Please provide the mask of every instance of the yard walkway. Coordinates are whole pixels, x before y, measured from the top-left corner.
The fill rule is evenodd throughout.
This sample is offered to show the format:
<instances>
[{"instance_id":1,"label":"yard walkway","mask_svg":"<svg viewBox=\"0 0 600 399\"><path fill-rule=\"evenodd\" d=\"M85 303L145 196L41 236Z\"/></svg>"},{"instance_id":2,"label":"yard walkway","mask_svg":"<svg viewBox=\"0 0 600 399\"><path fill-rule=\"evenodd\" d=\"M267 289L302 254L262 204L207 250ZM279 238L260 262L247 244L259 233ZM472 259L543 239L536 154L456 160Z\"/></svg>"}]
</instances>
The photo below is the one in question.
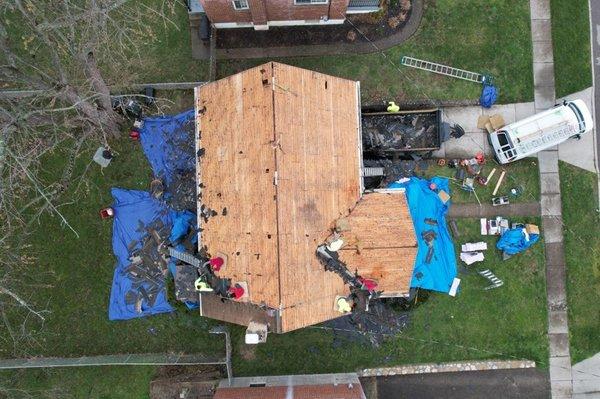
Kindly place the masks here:
<instances>
[{"instance_id":1,"label":"yard walkway","mask_svg":"<svg viewBox=\"0 0 600 399\"><path fill-rule=\"evenodd\" d=\"M491 204L484 204L480 205L476 203L458 204L454 203L451 205L447 216L450 218L470 218L493 217L500 215L508 217L513 216L540 216L540 204L536 202L532 202L528 203L519 203L493 207Z\"/></svg>"},{"instance_id":2,"label":"yard walkway","mask_svg":"<svg viewBox=\"0 0 600 399\"><path fill-rule=\"evenodd\" d=\"M568 328L566 286L566 272L563 241L561 203L558 160L559 156L558 146L556 146L538 154L541 185L541 212L545 246L548 315L549 363L552 398L571 398L573 393ZM551 30L550 0L530 0L531 22L533 46L534 104L536 113L552 107L555 103L554 63Z\"/></svg>"}]
</instances>

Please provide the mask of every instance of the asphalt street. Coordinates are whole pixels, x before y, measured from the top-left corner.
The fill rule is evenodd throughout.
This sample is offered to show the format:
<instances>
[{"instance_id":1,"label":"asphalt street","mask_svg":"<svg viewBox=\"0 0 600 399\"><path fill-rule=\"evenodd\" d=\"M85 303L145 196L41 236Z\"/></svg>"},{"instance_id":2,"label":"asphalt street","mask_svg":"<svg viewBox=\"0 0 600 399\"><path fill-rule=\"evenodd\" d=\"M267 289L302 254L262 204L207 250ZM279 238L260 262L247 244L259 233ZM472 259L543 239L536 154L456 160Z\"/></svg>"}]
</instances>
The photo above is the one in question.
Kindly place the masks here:
<instances>
[{"instance_id":1,"label":"asphalt street","mask_svg":"<svg viewBox=\"0 0 600 399\"><path fill-rule=\"evenodd\" d=\"M550 387L548 373L535 369L511 369L504 370L460 372L421 374L386 377L377 377L376 382L372 380L363 382L368 399L400 399L405 398L418 399L423 398L468 399L473 398L516 399L520 398L535 399L546 399L550 397ZM376 389L371 385L376 383Z\"/></svg>"}]
</instances>

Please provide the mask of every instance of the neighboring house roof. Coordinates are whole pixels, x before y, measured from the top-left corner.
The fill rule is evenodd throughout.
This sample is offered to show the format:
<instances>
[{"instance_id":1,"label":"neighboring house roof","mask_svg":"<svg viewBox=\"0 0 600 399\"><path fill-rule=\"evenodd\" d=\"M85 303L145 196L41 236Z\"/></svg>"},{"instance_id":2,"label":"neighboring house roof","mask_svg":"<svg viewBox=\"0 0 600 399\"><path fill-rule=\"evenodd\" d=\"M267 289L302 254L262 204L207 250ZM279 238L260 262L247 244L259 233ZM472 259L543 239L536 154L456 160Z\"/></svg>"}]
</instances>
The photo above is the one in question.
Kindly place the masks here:
<instances>
[{"instance_id":1,"label":"neighboring house roof","mask_svg":"<svg viewBox=\"0 0 600 399\"><path fill-rule=\"evenodd\" d=\"M359 379L356 373L341 373L336 374L292 375L253 377L237 377L230 380L222 380L218 387L214 399L221 399L311 399L366 399Z\"/></svg>"},{"instance_id":2,"label":"neighboring house roof","mask_svg":"<svg viewBox=\"0 0 600 399\"><path fill-rule=\"evenodd\" d=\"M277 387L251 387L221 388L217 389L214 399L313 399L364 399L365 397L360 384L355 385L325 385Z\"/></svg>"},{"instance_id":3,"label":"neighboring house roof","mask_svg":"<svg viewBox=\"0 0 600 399\"><path fill-rule=\"evenodd\" d=\"M355 251L347 251L348 268L352 271L362 268L382 281L392 292L407 291L406 276L412 272L414 253L410 248L416 243L403 193L393 195L365 194L364 205L356 205L361 196L361 156L359 83L283 64L271 62L197 88L197 126L199 137L198 180L201 185L199 207L200 244L209 254L224 253L228 257L226 268L219 272L219 276L247 284L249 302L279 310L280 331L284 332L315 324L340 316L333 306L336 295L348 295L348 288L339 276L325 270L315 255L315 250L330 234L337 218L348 216L352 209L366 215L366 219L355 214L352 232L364 243L370 235L372 240L358 258ZM391 259L363 264L364 257L378 256L382 250L386 255L403 256L395 265ZM207 208L216 215L205 221L200 211ZM368 219L379 220L376 231L359 231L373 226ZM384 278L387 271L398 274L397 278ZM385 209L375 203L385 197ZM381 237L385 242L377 244Z\"/></svg>"}]
</instances>

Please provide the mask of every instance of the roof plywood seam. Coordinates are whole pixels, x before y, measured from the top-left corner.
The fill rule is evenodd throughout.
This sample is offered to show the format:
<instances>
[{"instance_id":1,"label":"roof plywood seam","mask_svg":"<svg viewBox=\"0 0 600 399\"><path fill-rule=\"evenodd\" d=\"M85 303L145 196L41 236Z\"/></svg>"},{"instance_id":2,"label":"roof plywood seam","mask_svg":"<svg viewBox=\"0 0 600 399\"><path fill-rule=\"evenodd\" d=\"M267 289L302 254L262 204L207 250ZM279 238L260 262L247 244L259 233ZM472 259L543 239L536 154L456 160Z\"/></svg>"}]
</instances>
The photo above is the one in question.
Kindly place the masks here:
<instances>
[{"instance_id":1,"label":"roof plywood seam","mask_svg":"<svg viewBox=\"0 0 600 399\"><path fill-rule=\"evenodd\" d=\"M276 235L277 239L277 268L278 292L279 312L281 312L282 302L281 264L280 234L279 219L279 192L278 183L276 179L274 182L275 187L274 187L276 199L275 204ZM275 87L276 83L275 74L275 64L270 62L271 70L271 84L272 92L271 90L272 109L273 111L271 116L273 129L273 147L275 171L274 178L278 179L278 159L277 155L278 147L278 141L276 127L276 121L275 114L276 110L275 103Z\"/></svg>"}]
</instances>

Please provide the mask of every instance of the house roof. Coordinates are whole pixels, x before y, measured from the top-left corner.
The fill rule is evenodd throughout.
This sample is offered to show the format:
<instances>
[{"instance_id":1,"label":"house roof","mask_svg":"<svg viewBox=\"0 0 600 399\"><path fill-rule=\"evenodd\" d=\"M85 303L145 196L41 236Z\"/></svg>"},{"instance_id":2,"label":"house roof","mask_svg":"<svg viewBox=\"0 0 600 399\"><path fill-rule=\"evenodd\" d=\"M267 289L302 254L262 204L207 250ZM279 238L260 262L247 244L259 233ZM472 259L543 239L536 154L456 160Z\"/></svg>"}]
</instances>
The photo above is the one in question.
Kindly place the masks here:
<instances>
[{"instance_id":1,"label":"house roof","mask_svg":"<svg viewBox=\"0 0 600 399\"><path fill-rule=\"evenodd\" d=\"M399 296L409 291L417 248L417 241L404 190L384 190L377 192L365 193L347 218L349 230L341 233L345 244L338 253L341 261L347 265L351 272L357 271L358 275L376 280L378 284L377 290L383 291L385 296Z\"/></svg>"},{"instance_id":2,"label":"house roof","mask_svg":"<svg viewBox=\"0 0 600 399\"><path fill-rule=\"evenodd\" d=\"M227 265L218 275L248 285L248 302L266 305L279 311L283 333L340 316L332 307L336 295L347 295L348 289L337 274L325 271L315 255L316 249L330 234L337 218L348 216L361 197L360 165L361 161L359 83L352 81L282 64L270 62L196 89L198 145L198 180L201 190L199 201L200 244L211 255L222 253L227 255ZM398 255L401 236L385 247ZM202 218L201 209L214 211L209 219ZM348 250L349 259L360 261ZM405 202L398 202L396 208L406 206ZM377 251L380 246L372 246L369 250ZM380 208L369 206L374 211Z\"/></svg>"}]
</instances>

